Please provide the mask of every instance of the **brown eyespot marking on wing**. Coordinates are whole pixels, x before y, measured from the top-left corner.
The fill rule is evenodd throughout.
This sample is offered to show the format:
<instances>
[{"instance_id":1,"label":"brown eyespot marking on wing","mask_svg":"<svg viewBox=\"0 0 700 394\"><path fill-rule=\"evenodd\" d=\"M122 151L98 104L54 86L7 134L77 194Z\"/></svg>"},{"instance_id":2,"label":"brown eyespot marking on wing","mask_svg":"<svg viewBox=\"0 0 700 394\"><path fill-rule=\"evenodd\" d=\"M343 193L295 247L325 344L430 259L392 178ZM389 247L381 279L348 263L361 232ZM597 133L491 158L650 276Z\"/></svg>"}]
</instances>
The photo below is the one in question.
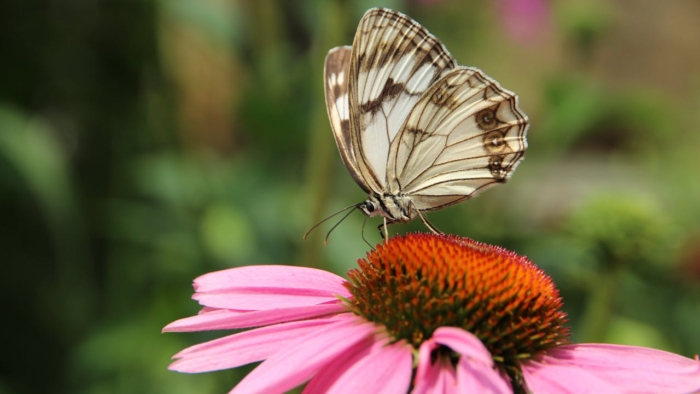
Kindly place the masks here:
<instances>
[{"instance_id":1,"label":"brown eyespot marking on wing","mask_svg":"<svg viewBox=\"0 0 700 394\"><path fill-rule=\"evenodd\" d=\"M493 177L498 181L505 181L505 179L507 174L507 170L503 168L503 162L506 156L502 155L493 156L489 159L489 163L488 167Z\"/></svg>"},{"instance_id":2,"label":"brown eyespot marking on wing","mask_svg":"<svg viewBox=\"0 0 700 394\"><path fill-rule=\"evenodd\" d=\"M506 129L493 130L487 133L483 136L482 142L485 149L487 153L492 154L508 152L512 152L512 150L505 140L505 137L510 129L510 127Z\"/></svg>"},{"instance_id":3,"label":"brown eyespot marking on wing","mask_svg":"<svg viewBox=\"0 0 700 394\"><path fill-rule=\"evenodd\" d=\"M461 86L459 79L455 78L446 78L437 86L435 86L430 99L431 103L439 107L443 107L450 111L452 111L464 102L460 99L459 95L455 95L455 90ZM454 83L456 79L459 82Z\"/></svg>"},{"instance_id":4,"label":"brown eyespot marking on wing","mask_svg":"<svg viewBox=\"0 0 700 394\"><path fill-rule=\"evenodd\" d=\"M395 83L393 79L389 78L386 82L383 89L381 94L375 100L369 101L361 106L362 111L366 112L370 112L373 114L379 111L383 102L392 100L394 98L405 90L405 85L402 83Z\"/></svg>"},{"instance_id":5,"label":"brown eyespot marking on wing","mask_svg":"<svg viewBox=\"0 0 700 394\"><path fill-rule=\"evenodd\" d=\"M435 87L430 99L432 103L438 106L449 106L451 103L447 101L456 101L452 97L452 93L457 86L450 84L448 80L443 80L440 85Z\"/></svg>"},{"instance_id":6,"label":"brown eyespot marking on wing","mask_svg":"<svg viewBox=\"0 0 700 394\"><path fill-rule=\"evenodd\" d=\"M443 105L450 111L451 111L455 110L458 106L462 104L462 103L457 96L457 95L452 94L451 96L450 94L450 99Z\"/></svg>"},{"instance_id":7,"label":"brown eyespot marking on wing","mask_svg":"<svg viewBox=\"0 0 700 394\"><path fill-rule=\"evenodd\" d=\"M441 106L444 104L448 97L448 95L443 92L438 90L438 91L434 93L431 97L431 102L435 104L436 105Z\"/></svg>"},{"instance_id":8,"label":"brown eyespot marking on wing","mask_svg":"<svg viewBox=\"0 0 700 394\"><path fill-rule=\"evenodd\" d=\"M487 131L492 129L496 127L500 123L496 115L498 110L499 104L495 104L495 105L488 108L483 109L475 115L475 119L478 127L483 130Z\"/></svg>"}]
</instances>

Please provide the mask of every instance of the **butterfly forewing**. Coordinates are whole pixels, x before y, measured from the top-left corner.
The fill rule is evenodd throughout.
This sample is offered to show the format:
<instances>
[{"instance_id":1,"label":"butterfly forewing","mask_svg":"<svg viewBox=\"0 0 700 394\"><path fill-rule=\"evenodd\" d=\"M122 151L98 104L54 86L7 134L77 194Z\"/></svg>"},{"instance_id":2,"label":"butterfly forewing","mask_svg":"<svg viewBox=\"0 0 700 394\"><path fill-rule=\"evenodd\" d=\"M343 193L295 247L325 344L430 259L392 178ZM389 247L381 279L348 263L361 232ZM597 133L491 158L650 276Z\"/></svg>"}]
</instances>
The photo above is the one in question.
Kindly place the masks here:
<instances>
[{"instance_id":1,"label":"butterfly forewing","mask_svg":"<svg viewBox=\"0 0 700 394\"><path fill-rule=\"evenodd\" d=\"M366 193L371 192L364 179L360 174L353 148L350 126L349 87L351 50L351 46L341 46L330 50L325 60L324 73L326 107L337 146L344 164L356 182Z\"/></svg>"},{"instance_id":2,"label":"butterfly forewing","mask_svg":"<svg viewBox=\"0 0 700 394\"><path fill-rule=\"evenodd\" d=\"M403 14L385 9L372 9L366 13L359 25L353 45L350 70L351 78L349 82L352 142L360 170L367 184L378 193L386 186L386 169L390 146L411 110L422 95L445 70L455 67L456 63L441 43L424 28Z\"/></svg>"}]
</instances>

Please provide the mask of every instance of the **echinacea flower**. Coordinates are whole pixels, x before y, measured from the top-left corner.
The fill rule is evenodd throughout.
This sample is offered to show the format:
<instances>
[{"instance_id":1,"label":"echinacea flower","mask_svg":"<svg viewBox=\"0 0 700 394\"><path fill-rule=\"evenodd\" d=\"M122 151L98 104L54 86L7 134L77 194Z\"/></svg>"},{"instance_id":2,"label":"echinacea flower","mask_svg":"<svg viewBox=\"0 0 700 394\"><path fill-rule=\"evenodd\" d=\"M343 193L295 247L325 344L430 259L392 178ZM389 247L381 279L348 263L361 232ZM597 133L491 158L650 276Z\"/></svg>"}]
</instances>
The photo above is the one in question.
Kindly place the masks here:
<instances>
[{"instance_id":1,"label":"echinacea flower","mask_svg":"<svg viewBox=\"0 0 700 394\"><path fill-rule=\"evenodd\" d=\"M304 392L311 393L459 393L623 393L690 393L700 390L700 361L654 349L600 344L571 344L561 299L551 279L525 258L503 249L452 236L425 234L415 234L390 239L359 261L359 267L348 272L349 281L319 269L283 266L249 266L210 273L195 279L195 299L205 306L198 315L171 323L163 329L170 332L252 328L186 349L175 355L171 370L193 373L225 369L263 361L234 388L232 393L280 393L306 383Z\"/></svg>"}]
</instances>

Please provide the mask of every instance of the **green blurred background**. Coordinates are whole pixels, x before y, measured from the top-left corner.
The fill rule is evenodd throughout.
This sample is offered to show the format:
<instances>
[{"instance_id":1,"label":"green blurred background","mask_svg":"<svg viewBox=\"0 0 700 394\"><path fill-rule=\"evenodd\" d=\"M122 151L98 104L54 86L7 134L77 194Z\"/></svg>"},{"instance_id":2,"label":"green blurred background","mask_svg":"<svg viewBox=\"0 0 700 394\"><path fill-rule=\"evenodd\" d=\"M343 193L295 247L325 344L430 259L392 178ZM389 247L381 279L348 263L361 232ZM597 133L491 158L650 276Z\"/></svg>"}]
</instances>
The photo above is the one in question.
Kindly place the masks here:
<instances>
[{"instance_id":1,"label":"green blurred background","mask_svg":"<svg viewBox=\"0 0 700 394\"><path fill-rule=\"evenodd\" d=\"M561 291L576 341L624 343L665 349L691 357L700 351L700 4L696 0L654 1L593 0L403 1L70 0L10 0L0 4L0 240L3 252L0 288L8 313L4 313L0 393L214 393L227 391L248 369L186 376L165 370L172 355L185 347L223 334L219 333L160 334L168 322L197 313L198 305L190 299L192 279L203 273L248 264L296 264L328 269L342 274L369 250L361 239L362 215L356 212L334 231L327 247L322 240L332 223L324 225L303 242L300 236L321 217L365 198L343 167L332 138L323 99L322 62L330 47L351 43L357 22L367 8L382 5L406 12L441 39L460 64L478 67L518 94L531 123L528 154L511 181L473 200L430 215L431 221L444 231L503 246L527 256L553 276ZM391 233L426 230L420 222L390 227ZM379 242L374 219L364 232L371 242Z\"/></svg>"}]
</instances>

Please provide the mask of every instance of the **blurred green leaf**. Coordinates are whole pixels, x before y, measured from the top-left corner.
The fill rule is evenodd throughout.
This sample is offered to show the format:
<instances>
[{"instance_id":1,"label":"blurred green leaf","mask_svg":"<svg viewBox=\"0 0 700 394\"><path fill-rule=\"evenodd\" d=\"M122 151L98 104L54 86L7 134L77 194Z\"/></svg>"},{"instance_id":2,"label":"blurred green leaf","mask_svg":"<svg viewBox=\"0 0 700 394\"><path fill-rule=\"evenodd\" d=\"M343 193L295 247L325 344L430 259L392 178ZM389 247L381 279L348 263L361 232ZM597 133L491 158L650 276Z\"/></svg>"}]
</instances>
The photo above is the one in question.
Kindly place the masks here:
<instances>
[{"instance_id":1,"label":"blurred green leaf","mask_svg":"<svg viewBox=\"0 0 700 394\"><path fill-rule=\"evenodd\" d=\"M245 19L235 2L204 2L193 0L156 0L165 14L181 22L186 25L190 25L197 30L208 33L212 40L219 43L224 46L240 43L242 36L241 26L245 23Z\"/></svg>"},{"instance_id":2,"label":"blurred green leaf","mask_svg":"<svg viewBox=\"0 0 700 394\"><path fill-rule=\"evenodd\" d=\"M572 235L593 250L597 251L604 264L633 264L639 262L667 262L673 251L672 234L671 228L664 215L651 202L635 196L615 195L599 195L594 197L578 210L571 219L568 226Z\"/></svg>"},{"instance_id":3,"label":"blurred green leaf","mask_svg":"<svg viewBox=\"0 0 700 394\"><path fill-rule=\"evenodd\" d=\"M219 203L214 203L206 208L201 221L201 231L204 245L210 253L223 262L227 262L229 266L233 263L245 261L249 260L257 248L255 244L255 238L253 234L253 227L250 222L242 212L235 207L227 204Z\"/></svg>"},{"instance_id":4,"label":"blurred green leaf","mask_svg":"<svg viewBox=\"0 0 700 394\"><path fill-rule=\"evenodd\" d=\"M647 324L629 319L616 317L612 322L607 334L605 342L623 345L648 347L670 351L677 350L672 347L664 337L664 335L657 329Z\"/></svg>"}]
</instances>

